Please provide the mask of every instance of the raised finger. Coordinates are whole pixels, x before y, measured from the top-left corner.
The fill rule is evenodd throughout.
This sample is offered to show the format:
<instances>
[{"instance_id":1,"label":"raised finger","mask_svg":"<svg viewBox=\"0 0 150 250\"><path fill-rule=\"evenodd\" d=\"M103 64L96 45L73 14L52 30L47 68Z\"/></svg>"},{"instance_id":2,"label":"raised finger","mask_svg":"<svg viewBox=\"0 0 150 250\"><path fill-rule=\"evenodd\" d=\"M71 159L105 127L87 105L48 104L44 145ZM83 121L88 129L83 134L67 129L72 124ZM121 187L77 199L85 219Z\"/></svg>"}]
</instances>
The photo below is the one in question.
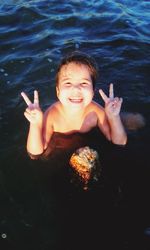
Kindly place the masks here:
<instances>
[{"instance_id":1,"label":"raised finger","mask_svg":"<svg viewBox=\"0 0 150 250\"><path fill-rule=\"evenodd\" d=\"M24 92L21 92L21 95L28 106L32 104L32 103L28 97Z\"/></svg>"},{"instance_id":2,"label":"raised finger","mask_svg":"<svg viewBox=\"0 0 150 250\"><path fill-rule=\"evenodd\" d=\"M114 99L114 95L113 84L111 82L109 89L109 97L110 99Z\"/></svg>"},{"instance_id":3,"label":"raised finger","mask_svg":"<svg viewBox=\"0 0 150 250\"><path fill-rule=\"evenodd\" d=\"M30 106L25 110L27 113L33 114L37 113L36 112L35 108L31 106Z\"/></svg>"},{"instance_id":4,"label":"raised finger","mask_svg":"<svg viewBox=\"0 0 150 250\"><path fill-rule=\"evenodd\" d=\"M100 89L99 92L101 96L105 103L106 103L110 100L109 99L105 93L104 93L102 89Z\"/></svg>"},{"instance_id":5,"label":"raised finger","mask_svg":"<svg viewBox=\"0 0 150 250\"><path fill-rule=\"evenodd\" d=\"M39 104L39 100L38 91L36 89L34 92L34 104L40 105Z\"/></svg>"}]
</instances>

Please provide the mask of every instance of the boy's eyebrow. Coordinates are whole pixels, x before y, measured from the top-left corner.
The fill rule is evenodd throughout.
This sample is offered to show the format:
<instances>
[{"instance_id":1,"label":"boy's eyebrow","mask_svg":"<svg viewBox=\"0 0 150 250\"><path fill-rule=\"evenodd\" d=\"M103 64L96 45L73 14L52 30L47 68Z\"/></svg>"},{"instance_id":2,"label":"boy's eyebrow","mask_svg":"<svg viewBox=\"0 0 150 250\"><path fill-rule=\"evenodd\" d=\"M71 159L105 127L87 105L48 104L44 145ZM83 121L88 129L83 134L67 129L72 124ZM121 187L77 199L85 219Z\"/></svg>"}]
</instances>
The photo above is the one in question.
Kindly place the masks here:
<instances>
[{"instance_id":1,"label":"boy's eyebrow","mask_svg":"<svg viewBox=\"0 0 150 250\"><path fill-rule=\"evenodd\" d=\"M62 81L65 81L71 79L71 77L66 77L62 78ZM82 78L81 80L90 81L92 80L87 78Z\"/></svg>"},{"instance_id":2,"label":"boy's eyebrow","mask_svg":"<svg viewBox=\"0 0 150 250\"><path fill-rule=\"evenodd\" d=\"M62 77L63 82L64 81L70 79L69 77L63 77L65 78Z\"/></svg>"},{"instance_id":3,"label":"boy's eyebrow","mask_svg":"<svg viewBox=\"0 0 150 250\"><path fill-rule=\"evenodd\" d=\"M83 79L83 80L90 81L92 79L84 78Z\"/></svg>"}]
</instances>

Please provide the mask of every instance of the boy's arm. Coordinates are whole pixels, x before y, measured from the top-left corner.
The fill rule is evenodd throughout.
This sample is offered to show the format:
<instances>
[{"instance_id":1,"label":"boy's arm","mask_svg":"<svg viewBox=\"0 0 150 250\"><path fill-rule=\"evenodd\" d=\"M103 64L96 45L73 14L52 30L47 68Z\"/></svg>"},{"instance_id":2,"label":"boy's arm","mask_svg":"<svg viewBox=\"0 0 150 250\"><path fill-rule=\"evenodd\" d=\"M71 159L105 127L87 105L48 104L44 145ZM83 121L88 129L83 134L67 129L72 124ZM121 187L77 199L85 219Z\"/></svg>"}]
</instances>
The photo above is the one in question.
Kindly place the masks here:
<instances>
[{"instance_id":1,"label":"boy's arm","mask_svg":"<svg viewBox=\"0 0 150 250\"><path fill-rule=\"evenodd\" d=\"M111 141L111 134L110 127L105 111L103 107L97 103L96 104L96 110L98 121L98 126L102 132L109 141Z\"/></svg>"},{"instance_id":2,"label":"boy's arm","mask_svg":"<svg viewBox=\"0 0 150 250\"><path fill-rule=\"evenodd\" d=\"M42 123L35 126L31 122L30 126L27 143L27 150L30 154L32 159L32 155L37 155L42 154L45 149L47 148L51 137L53 133L52 118L51 112L50 112L48 108L44 114L42 119L41 120ZM35 140L34 138L36 138L36 142Z\"/></svg>"},{"instance_id":3,"label":"boy's arm","mask_svg":"<svg viewBox=\"0 0 150 250\"><path fill-rule=\"evenodd\" d=\"M110 125L110 127L111 139L114 144L123 145L125 145L127 142L127 136L121 120L120 115L113 117L108 117L108 121Z\"/></svg>"},{"instance_id":4,"label":"boy's arm","mask_svg":"<svg viewBox=\"0 0 150 250\"><path fill-rule=\"evenodd\" d=\"M43 136L43 145L44 151L48 146L49 142L53 133L52 116L53 118L53 116L50 110L51 110L51 107L47 109L44 114L43 123L43 128L42 132Z\"/></svg>"},{"instance_id":5,"label":"boy's arm","mask_svg":"<svg viewBox=\"0 0 150 250\"><path fill-rule=\"evenodd\" d=\"M43 153L44 148L43 144L42 129L42 124L40 125L36 125L31 123L29 129L29 131L27 139L27 150L29 154L34 155L39 155Z\"/></svg>"},{"instance_id":6,"label":"boy's arm","mask_svg":"<svg viewBox=\"0 0 150 250\"><path fill-rule=\"evenodd\" d=\"M40 108L39 103L38 91L34 91L34 102L32 103L26 94L23 91L21 94L27 105L28 106L24 113L25 116L30 123L29 131L27 141L27 151L32 155L38 155L42 153L44 149L44 145L42 132L43 126L43 113Z\"/></svg>"},{"instance_id":7,"label":"boy's arm","mask_svg":"<svg viewBox=\"0 0 150 250\"><path fill-rule=\"evenodd\" d=\"M108 123L110 127L110 133L111 141L115 144L121 145L125 145L127 142L127 136L123 125L120 116L120 111L122 103L122 98L114 97L113 86L113 84L110 84L109 92L109 96L108 98L102 90L99 91L101 96L105 103L105 108L106 120L108 120Z\"/></svg>"}]
</instances>

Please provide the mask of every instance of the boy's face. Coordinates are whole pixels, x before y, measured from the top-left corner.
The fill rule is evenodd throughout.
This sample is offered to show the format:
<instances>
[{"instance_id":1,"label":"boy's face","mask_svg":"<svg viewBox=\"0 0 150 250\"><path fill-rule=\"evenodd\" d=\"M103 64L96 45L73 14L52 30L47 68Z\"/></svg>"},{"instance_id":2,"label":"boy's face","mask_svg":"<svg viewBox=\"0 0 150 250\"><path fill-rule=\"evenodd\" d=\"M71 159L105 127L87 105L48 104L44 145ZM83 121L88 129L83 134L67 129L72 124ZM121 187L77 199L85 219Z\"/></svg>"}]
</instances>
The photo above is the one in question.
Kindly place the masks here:
<instances>
[{"instance_id":1,"label":"boy's face","mask_svg":"<svg viewBox=\"0 0 150 250\"><path fill-rule=\"evenodd\" d=\"M65 107L69 108L73 108L80 109L85 107L92 101L93 97L94 94L92 81L90 73L88 68L86 65L73 63L70 63L67 65L62 66L59 76L58 86L56 88L57 96L60 101Z\"/></svg>"}]
</instances>

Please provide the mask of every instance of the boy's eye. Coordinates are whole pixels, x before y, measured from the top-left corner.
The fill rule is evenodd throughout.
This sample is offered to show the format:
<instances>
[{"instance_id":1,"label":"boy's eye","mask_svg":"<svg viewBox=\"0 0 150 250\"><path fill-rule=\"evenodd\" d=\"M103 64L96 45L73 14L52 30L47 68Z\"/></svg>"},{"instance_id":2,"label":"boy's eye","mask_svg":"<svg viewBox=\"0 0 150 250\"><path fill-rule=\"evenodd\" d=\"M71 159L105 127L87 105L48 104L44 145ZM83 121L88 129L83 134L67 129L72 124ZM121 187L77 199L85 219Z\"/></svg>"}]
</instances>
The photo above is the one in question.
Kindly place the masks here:
<instances>
[{"instance_id":1,"label":"boy's eye","mask_svg":"<svg viewBox=\"0 0 150 250\"><path fill-rule=\"evenodd\" d=\"M84 82L80 84L83 86L85 86L89 84L85 82Z\"/></svg>"},{"instance_id":2,"label":"boy's eye","mask_svg":"<svg viewBox=\"0 0 150 250\"><path fill-rule=\"evenodd\" d=\"M70 82L66 82L65 85L70 86L72 84Z\"/></svg>"}]
</instances>

